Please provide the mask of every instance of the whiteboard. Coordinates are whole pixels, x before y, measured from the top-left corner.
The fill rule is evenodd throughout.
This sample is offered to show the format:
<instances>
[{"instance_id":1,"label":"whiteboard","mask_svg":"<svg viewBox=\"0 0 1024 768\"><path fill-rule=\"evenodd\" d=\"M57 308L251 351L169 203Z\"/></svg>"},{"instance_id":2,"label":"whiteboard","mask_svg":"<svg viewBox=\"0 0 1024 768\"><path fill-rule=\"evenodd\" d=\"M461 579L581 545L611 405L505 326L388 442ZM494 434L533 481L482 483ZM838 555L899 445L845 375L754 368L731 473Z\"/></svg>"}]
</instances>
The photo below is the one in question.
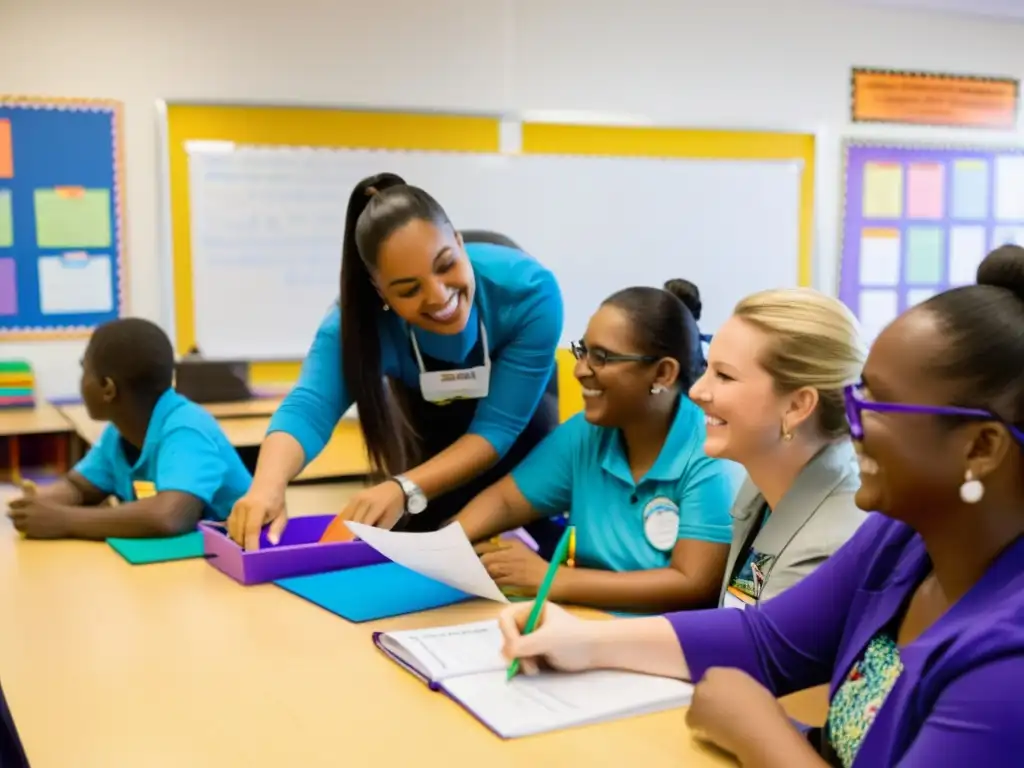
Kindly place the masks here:
<instances>
[{"instance_id":1,"label":"whiteboard","mask_svg":"<svg viewBox=\"0 0 1024 768\"><path fill-rule=\"evenodd\" d=\"M600 157L210 146L201 143L189 148L190 193L194 307L197 344L206 357L288 361L304 357L317 326L338 296L344 214L352 188L360 179L386 170L430 191L442 203L456 228L494 230L508 235L556 274L566 305L563 345L583 334L588 318L607 295L628 285L659 285L673 277L686 277L701 286L704 307L703 330L713 332L743 295L768 287L796 285L798 268L800 163L793 161L672 160Z\"/></svg>"}]
</instances>

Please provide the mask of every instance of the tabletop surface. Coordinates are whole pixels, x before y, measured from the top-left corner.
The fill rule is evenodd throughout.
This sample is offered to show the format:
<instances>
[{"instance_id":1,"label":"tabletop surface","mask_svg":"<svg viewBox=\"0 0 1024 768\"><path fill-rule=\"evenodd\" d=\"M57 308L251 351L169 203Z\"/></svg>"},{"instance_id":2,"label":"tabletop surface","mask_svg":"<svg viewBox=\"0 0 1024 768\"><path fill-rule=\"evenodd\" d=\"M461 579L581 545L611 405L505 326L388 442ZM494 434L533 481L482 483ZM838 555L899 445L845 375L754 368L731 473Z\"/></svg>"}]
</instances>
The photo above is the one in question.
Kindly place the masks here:
<instances>
[{"instance_id":1,"label":"tabletop surface","mask_svg":"<svg viewBox=\"0 0 1024 768\"><path fill-rule=\"evenodd\" d=\"M159 768L245 766L253 768L413 765L440 759L444 746L459 750L458 764L500 768L536 764L688 766L700 768L731 763L690 739L682 709L517 740L502 741L445 696L435 693L377 651L369 638L374 630L433 626L466 622L494 616L499 606L482 601L380 622L353 625L271 585L244 588L200 560L131 567L102 543L22 541L3 517L0 528L0 677L33 768Z\"/></svg>"},{"instance_id":2,"label":"tabletop surface","mask_svg":"<svg viewBox=\"0 0 1024 768\"><path fill-rule=\"evenodd\" d=\"M33 408L0 409L0 437L22 435L60 433L66 433L72 431L72 427L55 407L45 401L41 401Z\"/></svg>"},{"instance_id":3,"label":"tabletop surface","mask_svg":"<svg viewBox=\"0 0 1024 768\"><path fill-rule=\"evenodd\" d=\"M303 480L366 475L369 471L364 442L357 421L343 419L338 425L332 437L320 455L309 464L297 478ZM270 414L259 415L247 414L237 410L229 414L222 413L219 406L245 406L237 403L206 407L214 414L230 443L237 448L247 448L259 446L265 438L270 419ZM61 405L59 410L82 440L93 445L99 438L106 426L106 422L98 422L90 418L83 404ZM276 404L276 400L254 400L249 402L257 412L269 402ZM65 431L69 428L62 420Z\"/></svg>"}]
</instances>

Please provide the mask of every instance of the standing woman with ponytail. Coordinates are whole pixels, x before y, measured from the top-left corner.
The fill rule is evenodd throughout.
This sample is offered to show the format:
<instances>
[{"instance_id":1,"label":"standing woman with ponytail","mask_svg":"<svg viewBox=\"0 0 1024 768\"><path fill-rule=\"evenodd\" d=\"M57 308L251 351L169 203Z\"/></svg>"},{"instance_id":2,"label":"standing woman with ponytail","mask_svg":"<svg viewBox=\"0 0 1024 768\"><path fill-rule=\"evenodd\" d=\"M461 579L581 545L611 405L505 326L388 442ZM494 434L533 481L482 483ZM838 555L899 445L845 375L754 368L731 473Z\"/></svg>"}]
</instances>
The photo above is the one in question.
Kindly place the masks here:
<instances>
[{"instance_id":1,"label":"standing woman with ponytail","mask_svg":"<svg viewBox=\"0 0 1024 768\"><path fill-rule=\"evenodd\" d=\"M562 332L563 303L554 275L519 249L495 243L465 244L436 199L387 172L362 180L353 190L347 209L342 259L340 305L329 314L317 332L297 384L275 414L261 450L251 490L236 504L228 523L231 537L248 549L257 548L261 528L269 523L268 539L276 543L286 523L285 488L324 447L345 411L355 402L373 471L384 480L356 494L341 512L341 518L380 527L420 531L435 530L477 493L514 467L557 423L555 351Z\"/></svg>"}]
</instances>

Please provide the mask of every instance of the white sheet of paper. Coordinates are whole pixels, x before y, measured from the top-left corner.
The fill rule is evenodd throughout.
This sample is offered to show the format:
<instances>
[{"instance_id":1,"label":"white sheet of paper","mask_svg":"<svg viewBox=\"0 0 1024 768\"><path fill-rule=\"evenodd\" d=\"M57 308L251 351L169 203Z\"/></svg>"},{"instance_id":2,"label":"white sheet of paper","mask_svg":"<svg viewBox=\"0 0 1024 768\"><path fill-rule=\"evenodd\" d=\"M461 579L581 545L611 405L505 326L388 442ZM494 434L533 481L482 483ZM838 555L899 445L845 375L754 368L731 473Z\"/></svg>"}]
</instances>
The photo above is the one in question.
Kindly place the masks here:
<instances>
[{"instance_id":1,"label":"white sheet of paper","mask_svg":"<svg viewBox=\"0 0 1024 768\"><path fill-rule=\"evenodd\" d=\"M111 311L114 305L113 288L110 257L106 255L91 255L79 257L45 256L38 259L38 266L41 310L45 314L83 313L90 312L102 313Z\"/></svg>"},{"instance_id":2,"label":"white sheet of paper","mask_svg":"<svg viewBox=\"0 0 1024 768\"><path fill-rule=\"evenodd\" d=\"M1024 226L1011 226L997 226L994 230L991 244L992 250L1006 244L1015 244L1024 247Z\"/></svg>"},{"instance_id":3,"label":"white sheet of paper","mask_svg":"<svg viewBox=\"0 0 1024 768\"><path fill-rule=\"evenodd\" d=\"M922 303L936 295L936 291L931 289L910 289L907 294L907 309Z\"/></svg>"},{"instance_id":4,"label":"white sheet of paper","mask_svg":"<svg viewBox=\"0 0 1024 768\"><path fill-rule=\"evenodd\" d=\"M860 266L860 281L862 285L897 286L900 281L901 257L901 240L898 230L885 230L886 236L879 236L866 233L861 237Z\"/></svg>"},{"instance_id":5,"label":"white sheet of paper","mask_svg":"<svg viewBox=\"0 0 1024 768\"><path fill-rule=\"evenodd\" d=\"M477 555L459 523L452 523L437 532L421 533L393 532L354 522L346 522L356 536L393 561L409 569L475 596L504 603L509 602L488 573Z\"/></svg>"},{"instance_id":6,"label":"white sheet of paper","mask_svg":"<svg viewBox=\"0 0 1024 768\"><path fill-rule=\"evenodd\" d=\"M898 297L895 290L862 290L859 299L860 306L858 315L861 325L863 337L868 341L873 341L890 322L895 319L898 313Z\"/></svg>"},{"instance_id":7,"label":"white sheet of paper","mask_svg":"<svg viewBox=\"0 0 1024 768\"><path fill-rule=\"evenodd\" d=\"M954 286L975 284L977 269L988 250L986 246L986 228L981 226L954 226L951 230L950 236L949 267L949 283Z\"/></svg>"},{"instance_id":8,"label":"white sheet of paper","mask_svg":"<svg viewBox=\"0 0 1024 768\"><path fill-rule=\"evenodd\" d=\"M1002 220L1019 220L1024 219L1024 157L1018 156L1001 156L996 159L996 218Z\"/></svg>"}]
</instances>

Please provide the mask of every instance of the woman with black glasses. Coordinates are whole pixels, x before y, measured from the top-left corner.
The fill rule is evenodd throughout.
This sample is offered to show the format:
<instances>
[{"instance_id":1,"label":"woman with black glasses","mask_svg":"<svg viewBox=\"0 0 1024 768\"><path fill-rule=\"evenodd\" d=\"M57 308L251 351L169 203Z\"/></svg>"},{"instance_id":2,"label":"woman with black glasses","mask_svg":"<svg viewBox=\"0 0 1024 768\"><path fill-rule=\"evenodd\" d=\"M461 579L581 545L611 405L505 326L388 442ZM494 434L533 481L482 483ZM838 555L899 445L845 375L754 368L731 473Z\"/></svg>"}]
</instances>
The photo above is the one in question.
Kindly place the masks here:
<instances>
[{"instance_id":1,"label":"woman with black glasses","mask_svg":"<svg viewBox=\"0 0 1024 768\"><path fill-rule=\"evenodd\" d=\"M509 475L478 496L456 517L472 541L480 542L505 531L568 512L576 537L572 560L577 567L562 569L554 581L553 599L624 610L650 611L709 605L716 600L731 537L730 509L738 482L737 466L706 457L702 447L705 437L704 415L685 394L704 368L696 317L700 304L693 285L677 295L666 290L644 287L627 288L608 298L590 320L584 339L572 345L577 361L575 374L583 389L585 411L559 427ZM489 573L501 585L526 594L536 594L548 565L525 545L512 541L477 545Z\"/></svg>"},{"instance_id":2,"label":"woman with black glasses","mask_svg":"<svg viewBox=\"0 0 1024 768\"><path fill-rule=\"evenodd\" d=\"M986 256L978 271L977 284L946 291L902 314L879 335L868 356L862 383L844 391L849 423L860 460L862 483L855 500L864 510L876 510L848 544L799 584L753 611L720 610L614 622L583 622L549 604L538 632L520 634L531 606L520 605L502 616L506 656L521 658L524 671L533 672L541 660L559 669L617 668L698 681L688 719L694 734L734 754L742 766L800 768L845 767L1020 766L1024 743L1024 457L1024 248L1005 246ZM829 682L831 705L822 731L803 734L785 715L776 697Z\"/></svg>"}]
</instances>

